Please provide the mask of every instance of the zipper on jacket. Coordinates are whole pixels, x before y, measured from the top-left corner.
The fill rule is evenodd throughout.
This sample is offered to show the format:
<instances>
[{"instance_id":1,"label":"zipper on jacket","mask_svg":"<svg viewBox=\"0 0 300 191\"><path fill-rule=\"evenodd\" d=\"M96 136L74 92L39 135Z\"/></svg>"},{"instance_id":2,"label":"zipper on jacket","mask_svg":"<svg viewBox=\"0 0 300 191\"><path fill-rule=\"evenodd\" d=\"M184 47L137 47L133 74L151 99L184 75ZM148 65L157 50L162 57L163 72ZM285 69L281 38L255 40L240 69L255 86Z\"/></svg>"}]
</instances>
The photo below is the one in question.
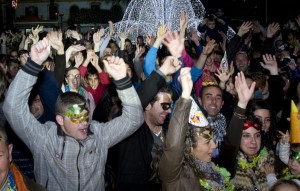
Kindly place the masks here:
<instances>
[{"instance_id":1,"label":"zipper on jacket","mask_svg":"<svg viewBox=\"0 0 300 191\"><path fill-rule=\"evenodd\" d=\"M63 159L64 151L66 139L65 135L64 137L62 150L61 159L62 160Z\"/></svg>"},{"instance_id":2,"label":"zipper on jacket","mask_svg":"<svg viewBox=\"0 0 300 191\"><path fill-rule=\"evenodd\" d=\"M77 157L77 164L78 178L78 191L80 191L80 175L79 162L79 158L81 150L81 143L79 142L78 141L79 145L79 151Z\"/></svg>"}]
</instances>

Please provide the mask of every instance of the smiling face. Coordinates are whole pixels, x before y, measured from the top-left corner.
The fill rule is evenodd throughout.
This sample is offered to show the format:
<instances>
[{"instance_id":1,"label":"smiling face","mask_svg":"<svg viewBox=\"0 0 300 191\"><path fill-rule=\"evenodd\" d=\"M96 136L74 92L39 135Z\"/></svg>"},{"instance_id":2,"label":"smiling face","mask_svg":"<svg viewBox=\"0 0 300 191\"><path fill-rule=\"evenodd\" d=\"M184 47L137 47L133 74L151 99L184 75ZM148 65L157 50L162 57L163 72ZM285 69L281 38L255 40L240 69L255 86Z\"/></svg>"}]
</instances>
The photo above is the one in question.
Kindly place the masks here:
<instances>
[{"instance_id":1,"label":"smiling face","mask_svg":"<svg viewBox=\"0 0 300 191\"><path fill-rule=\"evenodd\" d=\"M222 107L224 102L222 98L222 93L220 89L214 86L210 86L212 87L205 87L201 95L201 103L203 107L207 112L209 117L215 118L219 113Z\"/></svg>"},{"instance_id":2,"label":"smiling face","mask_svg":"<svg viewBox=\"0 0 300 191\"><path fill-rule=\"evenodd\" d=\"M238 53L236 56L236 60L235 58L236 64L238 71L241 71L246 72L250 63L250 59L249 61L248 57L246 53Z\"/></svg>"},{"instance_id":3,"label":"smiling face","mask_svg":"<svg viewBox=\"0 0 300 191\"><path fill-rule=\"evenodd\" d=\"M152 105L150 104L149 103L145 110L145 121L147 122L148 126L159 126L163 125L168 114L171 113L171 109L170 107L166 107L166 105L170 106L172 100L171 99L171 95L168 93L164 93L160 92L158 95L158 99Z\"/></svg>"},{"instance_id":4,"label":"smiling face","mask_svg":"<svg viewBox=\"0 0 300 191\"><path fill-rule=\"evenodd\" d=\"M89 86L94 90L96 90L99 84L99 80L98 75L94 74L90 75L88 75L87 78Z\"/></svg>"},{"instance_id":5,"label":"smiling face","mask_svg":"<svg viewBox=\"0 0 300 191\"><path fill-rule=\"evenodd\" d=\"M251 159L252 158L257 154L260 149L261 145L261 135L260 131L259 131L253 127L250 127L245 130L243 130L240 146L240 148L247 157Z\"/></svg>"},{"instance_id":6,"label":"smiling face","mask_svg":"<svg viewBox=\"0 0 300 191\"><path fill-rule=\"evenodd\" d=\"M79 86L80 86L80 82L81 78L80 73L78 69L72 69L67 72L66 77L65 79L67 84L70 86L70 90L76 92L78 92Z\"/></svg>"},{"instance_id":7,"label":"smiling face","mask_svg":"<svg viewBox=\"0 0 300 191\"><path fill-rule=\"evenodd\" d=\"M197 139L196 147L193 147L192 149L192 153L198 161L199 160L205 162L211 162L213 152L216 147L216 145L212 138L212 134L210 138L202 136L198 136ZM201 133L208 135L212 133L208 130L205 130Z\"/></svg>"},{"instance_id":8,"label":"smiling face","mask_svg":"<svg viewBox=\"0 0 300 191\"><path fill-rule=\"evenodd\" d=\"M271 124L271 115L269 110L267 109L258 109L254 111L254 115L259 119L262 124L262 129L267 132L268 131L269 131Z\"/></svg>"}]
</instances>

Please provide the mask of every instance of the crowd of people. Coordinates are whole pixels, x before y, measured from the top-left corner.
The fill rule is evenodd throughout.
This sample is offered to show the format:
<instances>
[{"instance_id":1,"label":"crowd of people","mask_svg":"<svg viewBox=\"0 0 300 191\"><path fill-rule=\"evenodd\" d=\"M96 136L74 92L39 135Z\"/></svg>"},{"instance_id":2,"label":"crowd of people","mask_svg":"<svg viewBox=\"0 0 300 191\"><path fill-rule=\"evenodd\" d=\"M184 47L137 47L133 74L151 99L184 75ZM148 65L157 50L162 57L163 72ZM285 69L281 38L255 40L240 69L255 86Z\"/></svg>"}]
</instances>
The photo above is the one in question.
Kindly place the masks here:
<instances>
[{"instance_id":1,"label":"crowd of people","mask_svg":"<svg viewBox=\"0 0 300 191\"><path fill-rule=\"evenodd\" d=\"M0 190L31 190L68 191L72 190L89 191L103 190L112 191L196 191L200 190L249 191L300 191L300 135L290 135L291 119L294 126L300 127L300 112L296 118L290 117L293 102L297 112L300 108L300 16L292 18L286 23L272 22L264 26L257 21L244 21L236 29L236 33L230 40L226 35L230 23L221 8L205 16L197 29L188 27L188 16L182 13L179 19L180 27L178 31L169 31L166 24L158 25L156 35L142 34L136 39L127 39L127 31L116 34L113 23L109 21L109 35L101 28L85 35L74 29L45 31L42 26L35 26L28 35L19 31L7 30L2 32L0 38L1 47L0 62ZM290 136L296 137L292 142Z\"/></svg>"}]
</instances>

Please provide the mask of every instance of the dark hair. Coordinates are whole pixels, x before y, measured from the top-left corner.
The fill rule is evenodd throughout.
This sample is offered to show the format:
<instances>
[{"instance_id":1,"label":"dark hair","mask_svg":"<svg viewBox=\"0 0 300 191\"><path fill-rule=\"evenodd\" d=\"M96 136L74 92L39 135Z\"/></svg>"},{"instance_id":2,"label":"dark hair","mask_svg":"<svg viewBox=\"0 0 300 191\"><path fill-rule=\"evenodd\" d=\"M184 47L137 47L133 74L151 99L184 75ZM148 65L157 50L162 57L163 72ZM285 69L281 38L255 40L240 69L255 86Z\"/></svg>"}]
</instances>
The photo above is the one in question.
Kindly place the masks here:
<instances>
[{"instance_id":1,"label":"dark hair","mask_svg":"<svg viewBox=\"0 0 300 191\"><path fill-rule=\"evenodd\" d=\"M287 180L281 179L282 180L278 180L270 189L270 191L277 191L280 186L284 185L288 185L292 187L293 187L299 191L300 191L300 186L295 182L291 180Z\"/></svg>"},{"instance_id":2,"label":"dark hair","mask_svg":"<svg viewBox=\"0 0 300 191\"><path fill-rule=\"evenodd\" d=\"M5 75L2 71L1 69L0 71L0 101L3 101L4 99L4 93L7 87L7 81Z\"/></svg>"},{"instance_id":3,"label":"dark hair","mask_svg":"<svg viewBox=\"0 0 300 191\"><path fill-rule=\"evenodd\" d=\"M66 92L62 94L57 98L57 99L55 107L55 114L58 115L64 115L65 112L68 107L75 104L81 104L86 102L85 98L79 94L74 92Z\"/></svg>"},{"instance_id":4,"label":"dark hair","mask_svg":"<svg viewBox=\"0 0 300 191\"><path fill-rule=\"evenodd\" d=\"M156 95L150 102L151 106L152 105L159 99L159 94L161 93L165 93L173 95L172 94L172 90L169 88L171 87L165 86L161 88Z\"/></svg>"},{"instance_id":5,"label":"dark hair","mask_svg":"<svg viewBox=\"0 0 300 191\"><path fill-rule=\"evenodd\" d=\"M260 99L254 99L249 102L246 109L246 116L253 115L254 115L254 112L259 109L265 109L269 111L270 113L271 123L269 131L274 132L276 128L276 123L275 115L272 110L270 105L265 101Z\"/></svg>"},{"instance_id":6,"label":"dark hair","mask_svg":"<svg viewBox=\"0 0 300 191\"><path fill-rule=\"evenodd\" d=\"M223 90L217 85L208 85L206 86L202 86L201 92L200 95L201 100L203 98L205 89L212 87L214 87L218 89L221 93L222 100L223 98Z\"/></svg>"},{"instance_id":7,"label":"dark hair","mask_svg":"<svg viewBox=\"0 0 300 191\"><path fill-rule=\"evenodd\" d=\"M72 70L76 70L80 71L79 68L73 66L69 66L71 67L66 68L65 72L65 76L66 76L68 72Z\"/></svg>"},{"instance_id":8,"label":"dark hair","mask_svg":"<svg viewBox=\"0 0 300 191\"><path fill-rule=\"evenodd\" d=\"M98 78L98 72L94 66L90 65L88 65L87 70L87 72L85 76L86 78L90 75L96 75Z\"/></svg>"}]
</instances>

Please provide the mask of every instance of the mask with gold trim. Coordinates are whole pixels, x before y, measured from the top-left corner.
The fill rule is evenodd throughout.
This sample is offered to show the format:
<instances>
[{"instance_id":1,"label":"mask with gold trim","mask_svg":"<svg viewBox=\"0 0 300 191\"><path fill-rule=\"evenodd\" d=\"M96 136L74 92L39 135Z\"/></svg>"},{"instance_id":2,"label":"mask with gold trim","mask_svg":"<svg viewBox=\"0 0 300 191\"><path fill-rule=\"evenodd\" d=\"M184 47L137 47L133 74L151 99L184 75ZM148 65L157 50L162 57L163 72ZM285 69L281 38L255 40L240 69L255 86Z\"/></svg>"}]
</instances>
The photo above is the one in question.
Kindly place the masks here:
<instances>
[{"instance_id":1,"label":"mask with gold trim","mask_svg":"<svg viewBox=\"0 0 300 191\"><path fill-rule=\"evenodd\" d=\"M70 111L65 112L65 114L73 123L78 124L85 122L89 123L89 114L88 109L87 109L85 104L73 104L75 105L71 105L68 109ZM87 112L83 114L80 114L85 110L87 110Z\"/></svg>"}]
</instances>

